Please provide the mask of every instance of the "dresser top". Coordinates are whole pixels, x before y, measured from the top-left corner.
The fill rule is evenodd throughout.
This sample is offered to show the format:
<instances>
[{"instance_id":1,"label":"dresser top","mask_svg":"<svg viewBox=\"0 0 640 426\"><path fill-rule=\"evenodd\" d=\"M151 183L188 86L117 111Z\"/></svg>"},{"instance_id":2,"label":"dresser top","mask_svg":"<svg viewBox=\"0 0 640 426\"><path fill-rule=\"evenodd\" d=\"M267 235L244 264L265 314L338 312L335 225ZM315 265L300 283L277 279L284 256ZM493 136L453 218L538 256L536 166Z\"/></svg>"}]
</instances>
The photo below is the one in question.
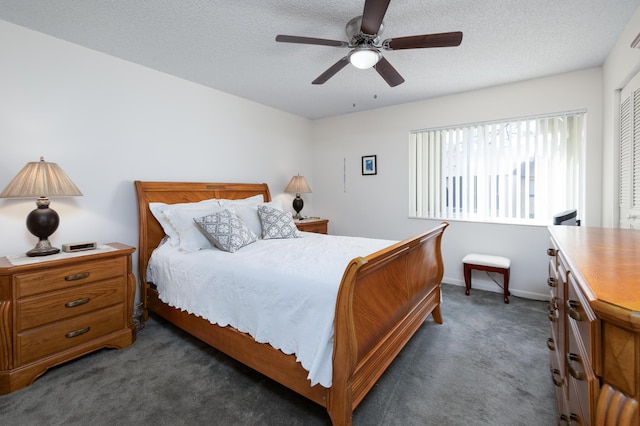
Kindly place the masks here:
<instances>
[{"instance_id":1,"label":"dresser top","mask_svg":"<svg viewBox=\"0 0 640 426\"><path fill-rule=\"evenodd\" d=\"M554 226L549 229L561 252L569 263L571 274L575 275L584 292L593 304L597 305L602 302L627 310L627 314L637 318L640 313L640 230L611 228L596 228L577 226Z\"/></svg>"}]
</instances>

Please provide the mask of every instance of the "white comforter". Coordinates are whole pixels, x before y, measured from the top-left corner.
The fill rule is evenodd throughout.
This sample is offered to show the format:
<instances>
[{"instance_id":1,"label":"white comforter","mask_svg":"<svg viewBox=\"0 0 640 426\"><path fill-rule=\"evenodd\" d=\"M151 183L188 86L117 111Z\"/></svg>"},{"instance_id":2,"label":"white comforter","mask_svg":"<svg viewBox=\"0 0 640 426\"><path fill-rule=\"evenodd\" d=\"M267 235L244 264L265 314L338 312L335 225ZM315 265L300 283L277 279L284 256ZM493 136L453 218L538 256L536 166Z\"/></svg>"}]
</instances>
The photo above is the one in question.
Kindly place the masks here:
<instances>
[{"instance_id":1,"label":"white comforter","mask_svg":"<svg viewBox=\"0 0 640 426\"><path fill-rule=\"evenodd\" d=\"M150 259L147 280L156 284L162 301L221 326L229 325L252 336L258 342L267 343L287 354L295 354L297 360L308 372L312 386L318 383L325 387L331 387L332 372L333 324L337 291L344 271L349 261L358 256L366 256L392 244L394 241L324 235L303 232L300 239L260 240L231 254L213 248L186 254L166 243L155 250Z\"/></svg>"}]
</instances>

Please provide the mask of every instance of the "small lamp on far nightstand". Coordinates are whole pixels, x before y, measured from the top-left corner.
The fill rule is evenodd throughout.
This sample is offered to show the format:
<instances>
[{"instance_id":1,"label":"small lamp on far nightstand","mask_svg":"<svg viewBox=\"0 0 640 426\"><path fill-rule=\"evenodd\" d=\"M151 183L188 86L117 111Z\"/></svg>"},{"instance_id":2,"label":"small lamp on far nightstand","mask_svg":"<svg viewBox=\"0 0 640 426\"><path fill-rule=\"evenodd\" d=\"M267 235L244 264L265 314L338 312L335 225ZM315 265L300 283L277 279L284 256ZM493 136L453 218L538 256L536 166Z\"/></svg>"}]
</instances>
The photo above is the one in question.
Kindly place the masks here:
<instances>
[{"instance_id":1,"label":"small lamp on far nightstand","mask_svg":"<svg viewBox=\"0 0 640 426\"><path fill-rule=\"evenodd\" d=\"M13 198L40 197L36 200L37 208L27 216L26 224L29 231L40 239L35 248L26 253L30 257L43 256L59 253L60 249L52 247L48 239L55 231L59 224L59 216L54 210L49 208L49 196L81 196L81 192L58 165L54 163L47 162L41 157L39 162L30 162L20 171L0 194L0 198Z\"/></svg>"},{"instance_id":2,"label":"small lamp on far nightstand","mask_svg":"<svg viewBox=\"0 0 640 426\"><path fill-rule=\"evenodd\" d=\"M293 201L293 207L296 212L294 219L303 219L299 212L302 210L304 203L300 196L301 193L310 193L312 192L304 176L300 176L299 174L293 177L285 189L285 192L291 193L295 193L296 197Z\"/></svg>"}]
</instances>

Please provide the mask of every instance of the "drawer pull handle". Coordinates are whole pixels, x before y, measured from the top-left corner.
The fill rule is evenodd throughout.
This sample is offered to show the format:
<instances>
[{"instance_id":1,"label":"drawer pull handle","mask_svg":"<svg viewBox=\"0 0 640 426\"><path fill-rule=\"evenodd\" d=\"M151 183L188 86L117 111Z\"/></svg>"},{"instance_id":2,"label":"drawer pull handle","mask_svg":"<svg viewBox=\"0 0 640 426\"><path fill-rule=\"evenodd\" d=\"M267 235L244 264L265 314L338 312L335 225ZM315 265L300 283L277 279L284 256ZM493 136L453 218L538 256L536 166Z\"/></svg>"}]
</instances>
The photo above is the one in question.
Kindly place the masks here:
<instances>
[{"instance_id":1,"label":"drawer pull handle","mask_svg":"<svg viewBox=\"0 0 640 426\"><path fill-rule=\"evenodd\" d=\"M567 304L568 312L570 317L577 321L582 321L582 317L580 311L576 308L579 307L579 303L575 301L571 300L567 300Z\"/></svg>"},{"instance_id":2,"label":"drawer pull handle","mask_svg":"<svg viewBox=\"0 0 640 426\"><path fill-rule=\"evenodd\" d=\"M552 248L548 248L550 249L547 249L547 255L550 256L556 256L556 250Z\"/></svg>"},{"instance_id":3,"label":"drawer pull handle","mask_svg":"<svg viewBox=\"0 0 640 426\"><path fill-rule=\"evenodd\" d=\"M581 360L579 355L571 353L567 353L567 367L570 375L576 379L577 380L584 380L585 378L585 374L574 367L573 368L572 362L575 361L581 364Z\"/></svg>"},{"instance_id":4,"label":"drawer pull handle","mask_svg":"<svg viewBox=\"0 0 640 426\"><path fill-rule=\"evenodd\" d=\"M67 302L65 305L65 307L70 308L76 307L87 303L90 301L90 298L86 297L88 298L84 298L73 301Z\"/></svg>"},{"instance_id":5,"label":"drawer pull handle","mask_svg":"<svg viewBox=\"0 0 640 426\"><path fill-rule=\"evenodd\" d=\"M77 330L66 333L65 337L68 338L73 338L86 333L90 330L90 327L88 326Z\"/></svg>"},{"instance_id":6,"label":"drawer pull handle","mask_svg":"<svg viewBox=\"0 0 640 426\"><path fill-rule=\"evenodd\" d=\"M85 273L80 273L67 276L65 278L66 281L73 281L83 279L89 277L90 273L88 272L83 272Z\"/></svg>"},{"instance_id":7,"label":"drawer pull handle","mask_svg":"<svg viewBox=\"0 0 640 426\"><path fill-rule=\"evenodd\" d=\"M553 339L554 338L548 338L547 343L548 348L550 351L554 351L556 350L555 343Z\"/></svg>"},{"instance_id":8,"label":"drawer pull handle","mask_svg":"<svg viewBox=\"0 0 640 426\"><path fill-rule=\"evenodd\" d=\"M573 424L577 425L582 426L583 424L582 420L580 416L574 413L571 413L569 417L569 425L573 425Z\"/></svg>"},{"instance_id":9,"label":"drawer pull handle","mask_svg":"<svg viewBox=\"0 0 640 426\"><path fill-rule=\"evenodd\" d=\"M557 279L552 277L549 277L547 281L548 286L553 288L557 287Z\"/></svg>"},{"instance_id":10,"label":"drawer pull handle","mask_svg":"<svg viewBox=\"0 0 640 426\"><path fill-rule=\"evenodd\" d=\"M564 381L561 376L560 371L557 369L552 368L551 370L552 378L553 382L556 387L562 387L564 382Z\"/></svg>"}]
</instances>

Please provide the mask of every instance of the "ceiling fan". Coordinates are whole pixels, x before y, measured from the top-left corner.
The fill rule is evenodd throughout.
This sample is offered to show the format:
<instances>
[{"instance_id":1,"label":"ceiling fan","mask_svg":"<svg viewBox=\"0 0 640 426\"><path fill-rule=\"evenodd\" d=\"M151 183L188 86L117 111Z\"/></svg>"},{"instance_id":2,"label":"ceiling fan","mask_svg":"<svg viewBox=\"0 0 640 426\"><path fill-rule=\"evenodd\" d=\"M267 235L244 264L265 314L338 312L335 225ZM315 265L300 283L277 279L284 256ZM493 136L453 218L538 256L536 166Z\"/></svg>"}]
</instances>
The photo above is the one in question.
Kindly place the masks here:
<instances>
[{"instance_id":1,"label":"ceiling fan","mask_svg":"<svg viewBox=\"0 0 640 426\"><path fill-rule=\"evenodd\" d=\"M352 49L348 54L329 68L312 82L312 84L323 84L349 63L358 68L364 69L373 67L390 86L394 87L404 82L404 78L396 70L382 55L381 50L394 50L459 46L462 40L463 32L453 32L410 36L386 39L380 43L380 36L384 29L383 19L391 0L365 0L363 14L350 20L345 27L349 42L300 36L282 35L277 35L276 40L278 42L318 45L338 47L346 47Z\"/></svg>"}]
</instances>

